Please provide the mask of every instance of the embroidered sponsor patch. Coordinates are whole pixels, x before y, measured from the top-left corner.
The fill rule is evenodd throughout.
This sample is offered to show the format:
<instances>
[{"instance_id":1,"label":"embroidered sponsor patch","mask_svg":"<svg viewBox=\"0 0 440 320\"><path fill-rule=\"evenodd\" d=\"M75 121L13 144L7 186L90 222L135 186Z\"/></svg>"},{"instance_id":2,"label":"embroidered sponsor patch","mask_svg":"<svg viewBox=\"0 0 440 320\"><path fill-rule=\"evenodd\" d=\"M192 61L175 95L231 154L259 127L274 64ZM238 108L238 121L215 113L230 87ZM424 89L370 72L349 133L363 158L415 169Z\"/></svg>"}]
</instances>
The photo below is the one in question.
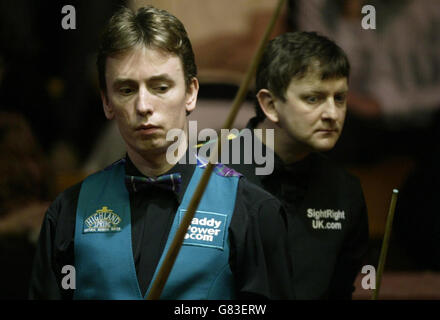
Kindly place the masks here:
<instances>
[{"instance_id":1,"label":"embroidered sponsor patch","mask_svg":"<svg viewBox=\"0 0 440 320\"><path fill-rule=\"evenodd\" d=\"M344 210L322 209L317 209L307 208L307 217L312 220L312 229L329 230L342 230L343 226L342 222L346 219Z\"/></svg>"},{"instance_id":2,"label":"embroidered sponsor patch","mask_svg":"<svg viewBox=\"0 0 440 320\"><path fill-rule=\"evenodd\" d=\"M121 230L119 225L122 220L117 213L114 212L106 206L104 206L100 209L96 210L96 212L88 217L84 220L83 229L83 233L98 232L117 232Z\"/></svg>"},{"instance_id":3,"label":"embroidered sponsor patch","mask_svg":"<svg viewBox=\"0 0 440 320\"><path fill-rule=\"evenodd\" d=\"M224 214L202 211L198 211L197 210L185 235L183 245L190 245L210 247L221 249L224 249L225 232L226 228L227 216L228 215ZM181 222L186 211L187 210L181 209L179 215L179 223Z\"/></svg>"}]
</instances>

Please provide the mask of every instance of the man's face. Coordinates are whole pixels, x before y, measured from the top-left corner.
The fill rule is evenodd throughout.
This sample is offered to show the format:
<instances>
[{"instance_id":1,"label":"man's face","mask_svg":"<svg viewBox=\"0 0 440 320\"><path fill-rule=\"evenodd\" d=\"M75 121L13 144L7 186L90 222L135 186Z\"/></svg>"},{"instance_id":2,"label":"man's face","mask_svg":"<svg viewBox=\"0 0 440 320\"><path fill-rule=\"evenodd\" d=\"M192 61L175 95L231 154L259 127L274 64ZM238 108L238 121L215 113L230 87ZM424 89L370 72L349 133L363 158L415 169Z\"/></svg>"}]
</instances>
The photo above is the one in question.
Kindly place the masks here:
<instances>
[{"instance_id":1,"label":"man's face","mask_svg":"<svg viewBox=\"0 0 440 320\"><path fill-rule=\"evenodd\" d=\"M286 91L286 101L284 102L279 99L275 99L275 107L278 114L279 122L280 126L292 140L293 144L303 149L303 151L327 151L333 148L337 141L342 131L346 113L346 105L348 86L346 78L341 78L321 80L318 75L311 73L300 79L292 79Z\"/></svg>"},{"instance_id":2,"label":"man's face","mask_svg":"<svg viewBox=\"0 0 440 320\"><path fill-rule=\"evenodd\" d=\"M107 58L106 65L106 77L107 95L102 93L104 111L108 119L116 119L121 134L127 146L128 153L147 157L153 153L163 153L174 141L166 141L166 135L169 130L175 128L187 131L186 111L191 112L195 107L198 89L197 79L193 79L188 89L186 88L182 64L179 57L154 48L136 47L121 55Z\"/></svg>"}]
</instances>

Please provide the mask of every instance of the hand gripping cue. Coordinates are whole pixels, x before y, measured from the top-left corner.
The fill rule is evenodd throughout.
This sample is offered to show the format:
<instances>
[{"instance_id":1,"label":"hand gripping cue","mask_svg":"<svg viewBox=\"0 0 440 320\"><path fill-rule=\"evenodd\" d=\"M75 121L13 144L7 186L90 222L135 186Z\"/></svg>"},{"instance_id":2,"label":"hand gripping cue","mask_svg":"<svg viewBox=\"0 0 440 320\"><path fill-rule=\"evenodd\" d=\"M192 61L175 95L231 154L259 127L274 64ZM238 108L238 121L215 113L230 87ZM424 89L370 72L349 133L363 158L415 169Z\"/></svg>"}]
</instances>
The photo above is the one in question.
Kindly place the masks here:
<instances>
[{"instance_id":1,"label":"hand gripping cue","mask_svg":"<svg viewBox=\"0 0 440 320\"><path fill-rule=\"evenodd\" d=\"M215 159L217 159L217 155L221 152L220 145L217 139L214 151L210 156L210 160L205 168L200 181L192 197L186 212L182 220L161 267L159 270L146 299L149 300L155 300L159 299L183 242L185 234L191 222L208 183L209 179L214 167ZM243 80L235 97L231 108L227 118L222 128L230 130L247 92L250 82L253 77L260 60L265 46L274 27L276 21L279 16L285 0L279 0L276 8L261 40Z\"/></svg>"}]
</instances>

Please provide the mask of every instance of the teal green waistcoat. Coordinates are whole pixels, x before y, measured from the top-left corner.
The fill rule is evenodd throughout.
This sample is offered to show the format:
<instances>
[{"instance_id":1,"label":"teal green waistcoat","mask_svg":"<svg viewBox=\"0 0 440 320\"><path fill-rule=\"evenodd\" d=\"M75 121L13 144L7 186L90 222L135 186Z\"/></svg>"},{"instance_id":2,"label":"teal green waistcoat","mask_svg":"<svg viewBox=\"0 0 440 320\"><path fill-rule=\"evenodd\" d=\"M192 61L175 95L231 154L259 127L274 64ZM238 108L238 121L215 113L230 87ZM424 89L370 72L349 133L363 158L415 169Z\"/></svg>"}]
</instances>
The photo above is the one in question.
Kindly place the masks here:
<instances>
[{"instance_id":1,"label":"teal green waistcoat","mask_svg":"<svg viewBox=\"0 0 440 320\"><path fill-rule=\"evenodd\" d=\"M131 232L131 215L129 195L124 183L125 173L125 163L121 161L106 169L86 178L82 184L77 207L74 245L76 280L75 299L127 299L132 300L143 299L138 283L133 256ZM181 249L162 293L161 299L234 299L234 282L229 263L229 252L228 229L234 209L239 176L226 177L213 173L186 235ZM155 277L161 265L204 169L197 165L174 219L165 248L156 270Z\"/></svg>"}]
</instances>

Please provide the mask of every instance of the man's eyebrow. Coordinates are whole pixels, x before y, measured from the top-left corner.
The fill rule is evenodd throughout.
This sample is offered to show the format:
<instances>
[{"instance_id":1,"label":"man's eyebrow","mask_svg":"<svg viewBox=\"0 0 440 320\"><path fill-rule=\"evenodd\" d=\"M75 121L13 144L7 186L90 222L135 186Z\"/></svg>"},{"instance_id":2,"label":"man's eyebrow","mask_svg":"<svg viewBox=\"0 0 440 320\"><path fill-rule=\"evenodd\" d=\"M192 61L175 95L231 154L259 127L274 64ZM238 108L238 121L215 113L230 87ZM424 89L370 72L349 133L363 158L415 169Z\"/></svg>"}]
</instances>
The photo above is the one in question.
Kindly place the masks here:
<instances>
[{"instance_id":1,"label":"man's eyebrow","mask_svg":"<svg viewBox=\"0 0 440 320\"><path fill-rule=\"evenodd\" d=\"M312 89L310 90L306 90L302 93L303 95L318 94L324 94L328 92L326 90Z\"/></svg>"},{"instance_id":2,"label":"man's eyebrow","mask_svg":"<svg viewBox=\"0 0 440 320\"><path fill-rule=\"evenodd\" d=\"M167 74L160 74L151 77L147 79L146 78L147 82L162 81L171 81L169 82L175 81ZM136 83L137 81L133 79L129 78L117 78L114 80L114 84L119 84L132 83L130 82Z\"/></svg>"},{"instance_id":3,"label":"man's eyebrow","mask_svg":"<svg viewBox=\"0 0 440 320\"><path fill-rule=\"evenodd\" d=\"M330 91L323 89L310 89L312 90L308 90L303 94L326 94ZM348 89L345 88L335 91L335 94L344 94L348 93Z\"/></svg>"},{"instance_id":4,"label":"man's eyebrow","mask_svg":"<svg viewBox=\"0 0 440 320\"><path fill-rule=\"evenodd\" d=\"M135 81L131 79L127 78L118 78L114 80L113 85L113 86L117 86L125 84L135 83Z\"/></svg>"},{"instance_id":5,"label":"man's eyebrow","mask_svg":"<svg viewBox=\"0 0 440 320\"><path fill-rule=\"evenodd\" d=\"M160 74L151 77L147 79L147 82L154 82L163 81L170 82L174 82L174 80L167 74ZM133 79L127 78L116 78L113 83L113 86L116 87L121 85L132 84L138 83L137 82L137 81Z\"/></svg>"},{"instance_id":6,"label":"man's eyebrow","mask_svg":"<svg viewBox=\"0 0 440 320\"><path fill-rule=\"evenodd\" d=\"M160 75L156 75L149 78L146 80L149 82L164 81L171 82L175 81L167 74L158 74Z\"/></svg>"}]
</instances>

